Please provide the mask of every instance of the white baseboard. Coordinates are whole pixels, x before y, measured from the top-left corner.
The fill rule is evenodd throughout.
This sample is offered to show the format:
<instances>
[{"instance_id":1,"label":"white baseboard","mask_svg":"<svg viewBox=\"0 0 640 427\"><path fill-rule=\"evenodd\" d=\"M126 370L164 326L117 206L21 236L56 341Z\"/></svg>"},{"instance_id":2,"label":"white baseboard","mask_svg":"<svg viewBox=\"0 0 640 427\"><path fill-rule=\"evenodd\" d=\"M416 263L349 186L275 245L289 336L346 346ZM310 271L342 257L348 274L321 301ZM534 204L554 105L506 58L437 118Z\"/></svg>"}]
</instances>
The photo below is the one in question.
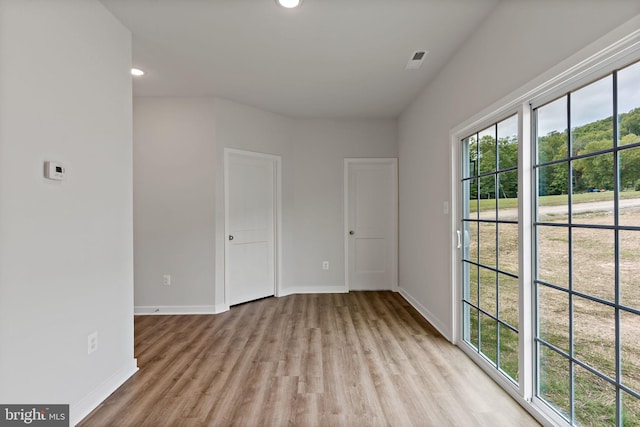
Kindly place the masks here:
<instances>
[{"instance_id":1,"label":"white baseboard","mask_svg":"<svg viewBox=\"0 0 640 427\"><path fill-rule=\"evenodd\" d=\"M177 315L200 314L217 314L226 311L223 305L191 305L187 306L138 306L134 307L134 315Z\"/></svg>"},{"instance_id":2,"label":"white baseboard","mask_svg":"<svg viewBox=\"0 0 640 427\"><path fill-rule=\"evenodd\" d=\"M229 310L229 306L225 304L215 304L217 305L187 306L138 306L134 307L134 315L177 315L200 314L217 314L225 312ZM349 291L345 285L339 285L335 286L322 286L318 287L308 286L300 286L281 289L277 296L280 297L297 294L313 294L342 293L348 293ZM397 291L400 289L394 286L391 290Z\"/></svg>"},{"instance_id":3,"label":"white baseboard","mask_svg":"<svg viewBox=\"0 0 640 427\"><path fill-rule=\"evenodd\" d=\"M401 288L398 288L398 292L433 326L449 341L452 342L452 337L449 329L435 316L425 307L421 304L414 298L405 290Z\"/></svg>"},{"instance_id":4,"label":"white baseboard","mask_svg":"<svg viewBox=\"0 0 640 427\"><path fill-rule=\"evenodd\" d=\"M74 426L78 423L96 408L110 395L117 389L138 370L137 363L137 359L133 358L126 365L78 402L70 405L70 425Z\"/></svg>"},{"instance_id":5,"label":"white baseboard","mask_svg":"<svg viewBox=\"0 0 640 427\"><path fill-rule=\"evenodd\" d=\"M175 306L134 306L134 315L179 315L202 314L219 314L227 311L231 308L226 304L218 304L214 305L197 305ZM278 296L281 297L296 294L325 293L349 293L344 285L336 286L312 287L304 287L304 286L282 289Z\"/></svg>"},{"instance_id":6,"label":"white baseboard","mask_svg":"<svg viewBox=\"0 0 640 427\"><path fill-rule=\"evenodd\" d=\"M219 314L230 310L230 309L229 305L225 304L218 304L214 306L214 314Z\"/></svg>"},{"instance_id":7,"label":"white baseboard","mask_svg":"<svg viewBox=\"0 0 640 427\"><path fill-rule=\"evenodd\" d=\"M278 295L280 297L296 294L312 294L319 293L317 294L332 293L349 293L348 289L343 285L336 286L309 287L301 286L281 289Z\"/></svg>"}]
</instances>

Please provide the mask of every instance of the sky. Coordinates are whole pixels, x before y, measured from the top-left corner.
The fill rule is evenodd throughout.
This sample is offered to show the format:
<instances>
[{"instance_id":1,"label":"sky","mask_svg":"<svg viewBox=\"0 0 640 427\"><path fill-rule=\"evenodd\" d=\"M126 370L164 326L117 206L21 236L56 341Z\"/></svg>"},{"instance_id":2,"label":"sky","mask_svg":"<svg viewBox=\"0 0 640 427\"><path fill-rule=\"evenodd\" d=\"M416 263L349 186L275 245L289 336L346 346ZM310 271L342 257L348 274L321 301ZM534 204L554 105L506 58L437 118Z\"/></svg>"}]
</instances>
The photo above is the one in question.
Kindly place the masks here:
<instances>
[{"instance_id":1,"label":"sky","mask_svg":"<svg viewBox=\"0 0 640 427\"><path fill-rule=\"evenodd\" d=\"M571 128L575 127L613 116L613 100L612 91L613 79L610 75L571 93ZM640 106L640 61L618 72L618 113L625 113ZM566 97L563 97L538 109L538 135L543 136L553 131L563 132L567 128Z\"/></svg>"},{"instance_id":2,"label":"sky","mask_svg":"<svg viewBox=\"0 0 640 427\"><path fill-rule=\"evenodd\" d=\"M571 93L571 127L575 128L596 121L613 116L613 78L611 74L582 88L576 90ZM628 112L636 108L640 108L640 61L618 71L618 110L620 114ZM567 128L567 96L564 96L537 109L538 135L544 136L554 131L561 133ZM517 115L514 115L498 123L498 139L517 135L518 125ZM485 135L494 136L495 128L492 126L479 132L479 140Z\"/></svg>"},{"instance_id":3,"label":"sky","mask_svg":"<svg viewBox=\"0 0 640 427\"><path fill-rule=\"evenodd\" d=\"M500 139L507 137L517 136L518 132L518 120L517 115L514 115L498 123L498 133L497 138ZM493 137L495 137L495 125L493 125L488 128L479 132L478 136L480 140L486 135Z\"/></svg>"}]
</instances>

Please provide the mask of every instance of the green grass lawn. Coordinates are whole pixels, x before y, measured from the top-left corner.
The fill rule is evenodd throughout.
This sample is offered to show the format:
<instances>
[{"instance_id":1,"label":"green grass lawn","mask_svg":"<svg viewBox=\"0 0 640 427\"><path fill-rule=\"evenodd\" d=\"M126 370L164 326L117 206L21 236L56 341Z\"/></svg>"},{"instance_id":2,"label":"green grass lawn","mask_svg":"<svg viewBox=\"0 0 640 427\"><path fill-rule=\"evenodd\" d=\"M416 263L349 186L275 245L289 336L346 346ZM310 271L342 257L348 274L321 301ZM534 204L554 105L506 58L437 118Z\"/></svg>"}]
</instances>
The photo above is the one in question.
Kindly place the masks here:
<instances>
[{"instance_id":1,"label":"green grass lawn","mask_svg":"<svg viewBox=\"0 0 640 427\"><path fill-rule=\"evenodd\" d=\"M469 272L468 301L491 313L491 317L480 313L475 309L469 308L467 320L468 340L475 348L506 375L517 382L520 376L518 370L518 334L496 321L495 316L504 321L517 314L517 309L507 317L508 310L518 298L508 292L517 292L517 287L502 286L494 271L480 267ZM571 413L571 399L570 380L573 376L575 417L576 425L587 426L615 425L616 413L616 398L615 387L576 364L571 374L569 360L542 345L538 368L538 395L565 415ZM609 350L589 340L574 342L574 356L610 375L615 372L616 367ZM469 256L475 261L481 248L495 253L495 236L496 228L475 226L473 233L477 236L471 243ZM621 425L625 427L640 427L640 400L624 393ZM613 201L615 192L573 194L573 204L582 203ZM627 358L622 360L622 372L637 372L637 363L640 353L635 345L627 350ZM538 202L540 206L562 206L567 204L567 194L539 197ZM546 331L543 338L553 342L567 341L566 337L551 329ZM496 199L482 199L479 204L480 211L496 210ZM587 251L589 260L601 255L607 259L613 259L614 254L606 252L602 247L599 251ZM499 199L499 206L504 209L517 208L518 199ZM595 238L574 240L585 250L599 243ZM557 241L567 246L566 232L564 236L552 234L546 236L547 243ZM640 191L620 192L620 199L640 199ZM512 233L517 229L507 227L502 232L501 241L504 247L512 240L506 233ZM633 260L637 247L628 246L626 259ZM495 265L495 255L492 259L485 259L484 263ZM550 313L549 316L569 316L564 313ZM509 250L518 252L516 247ZM517 264L510 267L517 269Z\"/></svg>"},{"instance_id":2,"label":"green grass lawn","mask_svg":"<svg viewBox=\"0 0 640 427\"><path fill-rule=\"evenodd\" d=\"M581 368L576 367L575 386L576 417L581 426L594 426L615 425L615 390L605 381ZM569 365L566 359L548 349L541 354L540 369L540 396L566 414L570 413ZM497 363L497 322L487 317L483 317L478 331L478 319L476 314L470 316L471 343L476 347L480 346L480 351L495 364ZM500 368L509 376L517 382L519 377L518 366L518 335L505 328L500 326ZM640 426L640 412L638 412L637 401L623 408L624 427L635 427ZM477 336L481 336L480 343Z\"/></svg>"},{"instance_id":3,"label":"green grass lawn","mask_svg":"<svg viewBox=\"0 0 640 427\"><path fill-rule=\"evenodd\" d=\"M612 200L614 196L614 192L602 192L600 193L579 193L572 196L574 204ZM567 195L561 195L543 196L538 199L539 206L559 206L567 204ZM518 198L502 198L498 200L500 209L518 208ZM495 199L480 199L480 212L495 209L496 203ZM620 199L627 199L640 198L640 191L620 192ZM470 207L470 212L475 212L477 207L473 203Z\"/></svg>"}]
</instances>

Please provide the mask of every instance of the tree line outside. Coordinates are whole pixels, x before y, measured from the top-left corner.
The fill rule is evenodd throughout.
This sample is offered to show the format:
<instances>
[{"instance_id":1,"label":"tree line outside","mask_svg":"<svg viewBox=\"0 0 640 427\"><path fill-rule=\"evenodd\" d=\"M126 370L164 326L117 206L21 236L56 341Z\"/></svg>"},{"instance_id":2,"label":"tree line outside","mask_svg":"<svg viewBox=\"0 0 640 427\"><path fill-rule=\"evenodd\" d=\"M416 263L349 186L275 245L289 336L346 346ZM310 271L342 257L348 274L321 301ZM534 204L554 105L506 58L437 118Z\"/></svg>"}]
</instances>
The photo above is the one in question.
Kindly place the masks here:
<instances>
[{"instance_id":1,"label":"tree line outside","mask_svg":"<svg viewBox=\"0 0 640 427\"><path fill-rule=\"evenodd\" d=\"M517 135L497 139L493 136L484 134L479 141L471 141L469 153L470 176L481 175L485 172L508 169L517 166L518 152ZM615 174L613 152L572 161L573 193L592 191L613 191ZM610 117L572 129L571 136L572 157L613 148L613 121ZM471 185L469 199L476 199L480 190L480 199L509 198L516 198L518 193L517 172L498 173L497 184L493 175L481 177L479 186ZM568 194L568 177L567 162L539 167L539 196ZM621 151L619 155L620 191L640 191L640 147ZM543 136L538 136L538 164L566 159L568 155L568 137L566 129L564 132L555 131ZM619 147L640 142L640 107L619 116Z\"/></svg>"}]
</instances>

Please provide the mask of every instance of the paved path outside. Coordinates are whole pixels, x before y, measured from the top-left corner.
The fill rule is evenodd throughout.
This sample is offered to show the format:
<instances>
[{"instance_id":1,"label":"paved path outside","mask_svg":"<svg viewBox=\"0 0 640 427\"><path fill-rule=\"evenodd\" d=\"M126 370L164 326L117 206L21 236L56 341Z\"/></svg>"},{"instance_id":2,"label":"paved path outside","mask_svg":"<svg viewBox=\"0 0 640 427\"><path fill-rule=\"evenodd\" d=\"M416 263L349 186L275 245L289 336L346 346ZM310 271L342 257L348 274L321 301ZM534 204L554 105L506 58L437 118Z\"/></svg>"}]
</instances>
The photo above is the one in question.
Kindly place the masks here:
<instances>
[{"instance_id":1,"label":"paved path outside","mask_svg":"<svg viewBox=\"0 0 640 427\"><path fill-rule=\"evenodd\" d=\"M572 213L599 212L603 213L608 212L613 212L614 204L613 200L607 201L590 202L574 204L572 207ZM561 205L559 206L545 206L539 207L539 212L540 216L551 215L560 215L568 213L568 205ZM499 216L501 220L517 220L518 216L518 212L517 208L510 208L506 209L500 209ZM619 201L619 209L640 208L640 198L635 199L624 199ZM491 211L480 212L480 219L491 219L495 218L495 212Z\"/></svg>"}]
</instances>

